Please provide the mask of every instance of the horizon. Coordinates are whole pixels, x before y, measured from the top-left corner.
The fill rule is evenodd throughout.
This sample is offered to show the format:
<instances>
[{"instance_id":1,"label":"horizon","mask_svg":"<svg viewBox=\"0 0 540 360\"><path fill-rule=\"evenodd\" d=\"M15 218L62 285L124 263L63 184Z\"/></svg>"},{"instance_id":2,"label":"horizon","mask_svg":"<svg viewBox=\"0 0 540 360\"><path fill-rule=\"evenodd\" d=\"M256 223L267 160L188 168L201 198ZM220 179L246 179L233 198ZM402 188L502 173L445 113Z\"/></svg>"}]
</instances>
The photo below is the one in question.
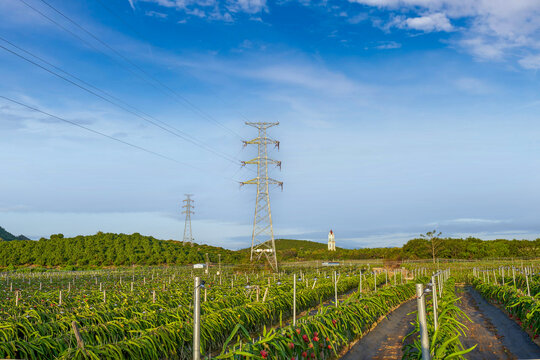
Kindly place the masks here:
<instances>
[{"instance_id":1,"label":"horizon","mask_svg":"<svg viewBox=\"0 0 540 360\"><path fill-rule=\"evenodd\" d=\"M270 176L284 182L283 193L277 187L270 190L275 238L326 239L328 230L334 229L339 247L393 247L434 228L449 237L508 238L536 239L540 237L540 204L538 153L540 149L539 132L540 2L494 3L440 0L361 0L318 2L225 0L221 1L125 0L103 5L96 1L27 0L30 7L18 0L0 2L0 77L0 128L4 141L0 159L5 176L0 181L0 225L34 239L61 232L66 236L103 232L152 234L156 238L182 239L184 223L180 208L185 193L194 193L195 211L192 222L194 240L231 249L250 246L256 188L237 184L253 177L253 172L238 162L255 157L254 149L242 148L242 141L257 135L244 121L280 121L268 134L282 143L270 156L283 162L282 171L272 168ZM137 109L138 117L24 60L21 55L56 73L61 69ZM5 99L9 98L74 123L70 124ZM165 125L161 128L142 120L142 111ZM56 21L69 32L57 26L37 11ZM118 140L84 130L82 126Z\"/></svg>"},{"instance_id":2,"label":"horizon","mask_svg":"<svg viewBox=\"0 0 540 360\"><path fill-rule=\"evenodd\" d=\"M324 245L327 245L327 241L311 239L304 239L284 238L276 237L275 241L283 240L304 241L312 242ZM250 246L239 248L233 248L203 243L194 241L195 244L200 245L207 245L221 247L225 249L234 251L249 250ZM515 240L520 241L524 240L533 241L540 238L534 239L499 238L493 239L488 239L474 238L483 241L493 241L502 240L511 241ZM399 245L387 246L381 246L378 248L386 248L403 247L408 241L422 238L419 236L408 239ZM90 236L97 235L99 232L95 234L87 234L85 235L81 234L73 236L66 236L62 233L51 234L48 236L43 236L43 238L50 239L51 236L59 234L64 235L64 238L73 238L77 236ZM372 249L378 247L351 247L335 246L338 248L346 250L367 249L371 248ZM181 240L159 238L146 234L141 234L139 235L153 237L158 240L167 241L174 241L181 242ZM461 238L441 236L440 239L456 239L467 240L469 237L461 237ZM114 233L118 235L132 235L135 233ZM37 241L41 238L30 238L29 236L30 241ZM27 236L24 234L17 234L19 235L11 234L15 236ZM13 241L22 241L20 240L10 240ZM6 228L5 230L9 232Z\"/></svg>"}]
</instances>

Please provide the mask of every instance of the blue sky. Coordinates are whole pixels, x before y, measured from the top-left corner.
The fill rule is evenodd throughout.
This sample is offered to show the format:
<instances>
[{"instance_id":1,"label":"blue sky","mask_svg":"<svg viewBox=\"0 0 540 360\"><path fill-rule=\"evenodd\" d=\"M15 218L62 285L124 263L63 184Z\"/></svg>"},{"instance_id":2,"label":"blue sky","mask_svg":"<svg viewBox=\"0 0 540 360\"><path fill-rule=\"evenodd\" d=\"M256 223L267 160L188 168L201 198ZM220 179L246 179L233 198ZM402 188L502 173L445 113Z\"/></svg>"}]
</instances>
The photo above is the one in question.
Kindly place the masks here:
<instances>
[{"instance_id":1,"label":"blue sky","mask_svg":"<svg viewBox=\"0 0 540 360\"><path fill-rule=\"evenodd\" d=\"M58 73L58 68L124 102L120 108L0 48L0 95L9 98L175 160L168 160L89 132L0 98L1 168L0 225L12 232L36 238L60 232L66 235L91 234L98 231L137 232L163 238L181 239L184 225L180 209L184 193L194 193L193 231L196 241L232 248L249 246L256 188L239 186L237 181L252 178L253 172L237 164L254 156L254 149L242 147L241 140L255 137L254 129L244 125L244 121L280 121L269 133L281 142L280 151L272 150L272 156L282 161L282 171L273 168L271 176L284 181L284 190L271 189L275 236L325 241L329 229L334 229L338 247L398 246L408 239L436 228L448 236L478 236L485 239L540 237L539 109L540 105L540 2L531 0L507 1L431 0L279 1L253 0L117 0L113 1L7 0L0 2L0 45ZM161 127L146 122L150 115Z\"/></svg>"}]
</instances>

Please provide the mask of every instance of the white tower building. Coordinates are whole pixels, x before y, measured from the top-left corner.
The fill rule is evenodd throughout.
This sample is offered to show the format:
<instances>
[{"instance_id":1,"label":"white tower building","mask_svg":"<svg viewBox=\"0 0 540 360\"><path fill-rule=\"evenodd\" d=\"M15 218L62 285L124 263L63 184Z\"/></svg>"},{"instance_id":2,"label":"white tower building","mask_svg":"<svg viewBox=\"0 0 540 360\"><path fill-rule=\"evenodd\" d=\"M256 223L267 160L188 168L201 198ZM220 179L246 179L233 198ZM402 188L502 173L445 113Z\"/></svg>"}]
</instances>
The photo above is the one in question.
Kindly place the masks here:
<instances>
[{"instance_id":1,"label":"white tower building","mask_svg":"<svg viewBox=\"0 0 540 360\"><path fill-rule=\"evenodd\" d=\"M336 251L335 237L333 232L331 229L328 236L328 251Z\"/></svg>"}]
</instances>

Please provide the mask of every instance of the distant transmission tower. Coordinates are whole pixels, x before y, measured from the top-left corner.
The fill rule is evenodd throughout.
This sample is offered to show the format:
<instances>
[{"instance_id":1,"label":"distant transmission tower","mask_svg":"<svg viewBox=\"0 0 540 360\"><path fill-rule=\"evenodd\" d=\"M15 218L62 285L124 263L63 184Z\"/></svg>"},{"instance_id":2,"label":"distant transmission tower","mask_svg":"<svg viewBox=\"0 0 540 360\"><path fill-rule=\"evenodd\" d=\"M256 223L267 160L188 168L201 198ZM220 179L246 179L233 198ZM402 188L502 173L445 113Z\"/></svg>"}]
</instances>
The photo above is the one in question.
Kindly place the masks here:
<instances>
[{"instance_id":1,"label":"distant transmission tower","mask_svg":"<svg viewBox=\"0 0 540 360\"><path fill-rule=\"evenodd\" d=\"M269 193L269 184L276 184L283 187L283 182L278 181L268 177L268 164L273 164L281 168L281 161L269 159L267 155L267 144L274 144L279 150L279 142L268 137L266 133L268 128L279 125L279 122L275 123L258 122L254 123L246 121L246 125L254 127L258 129L259 133L258 137L252 140L244 141L244 146L251 144L258 144L258 156L251 160L242 162L242 165L251 164L257 164L257 177L245 182L241 182L241 185L250 184L257 184L257 189L251 251L251 261L258 261L264 255L274 271L278 271L278 267L274 239Z\"/></svg>"},{"instance_id":2,"label":"distant transmission tower","mask_svg":"<svg viewBox=\"0 0 540 360\"><path fill-rule=\"evenodd\" d=\"M195 208L194 207L191 203L195 201L191 198L192 194L185 194L186 198L183 202L187 203L181 207L186 209L181 213L186 214L185 225L183 240L184 245L189 242L191 246L193 246L193 242L191 222L191 214L195 214L194 213L191 209Z\"/></svg>"}]
</instances>

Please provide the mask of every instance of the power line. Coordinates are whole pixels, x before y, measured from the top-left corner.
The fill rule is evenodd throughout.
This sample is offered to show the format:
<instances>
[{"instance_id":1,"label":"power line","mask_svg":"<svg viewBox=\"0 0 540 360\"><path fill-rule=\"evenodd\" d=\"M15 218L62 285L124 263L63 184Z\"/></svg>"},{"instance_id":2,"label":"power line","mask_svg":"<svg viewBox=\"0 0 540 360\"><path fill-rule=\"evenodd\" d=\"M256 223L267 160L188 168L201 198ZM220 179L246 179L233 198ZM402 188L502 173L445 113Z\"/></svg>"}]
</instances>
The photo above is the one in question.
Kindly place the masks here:
<instances>
[{"instance_id":1,"label":"power line","mask_svg":"<svg viewBox=\"0 0 540 360\"><path fill-rule=\"evenodd\" d=\"M125 25L132 31L140 37L145 39L147 42L151 44L151 42L149 38L140 32L133 26L129 23L121 16L109 7L105 5L104 1L100 0L96 0L100 5L102 7L121 22ZM237 110L234 110L239 116L243 118L247 121L250 121L243 113ZM212 92L216 97L222 100L218 93L217 93L212 89L207 87L208 90Z\"/></svg>"},{"instance_id":2,"label":"power line","mask_svg":"<svg viewBox=\"0 0 540 360\"><path fill-rule=\"evenodd\" d=\"M16 104L34 111L48 116L67 123L93 133L121 143L137 149L151 154L165 159L171 161L184 165L188 166L193 167L192 165L177 160L148 149L142 147L125 141L115 137L90 128L70 120L66 119L60 117L26 104L2 95L0 95L0 99L1 98Z\"/></svg>"},{"instance_id":3,"label":"power line","mask_svg":"<svg viewBox=\"0 0 540 360\"><path fill-rule=\"evenodd\" d=\"M233 163L238 164L237 160L225 154L220 153L212 148L182 131L171 126L145 113L122 101L119 101L127 105L120 104L72 80L47 68L28 58L0 44L0 47L6 51L55 76L115 106L171 134L202 148L222 158ZM0 36L0 39L42 61L48 63L37 56L11 43ZM109 94L91 85L90 86L98 91L108 95ZM62 70L61 71L80 81L81 80L76 77ZM136 111L143 113L145 116L140 115ZM174 131L164 127L166 126L175 130ZM136 110L135 111L128 108L129 107ZM160 123L166 125L164 126L160 125ZM53 67L57 68L54 64Z\"/></svg>"},{"instance_id":4,"label":"power line","mask_svg":"<svg viewBox=\"0 0 540 360\"><path fill-rule=\"evenodd\" d=\"M13 47L37 59L58 71L76 80L97 91L137 111L147 116L152 117L152 116L147 114L143 111L132 106L127 103L104 90L97 87L74 75L64 70L42 58L20 47L6 39L0 36L0 40L4 41ZM171 126L165 123L163 124L172 128L180 132L182 130L178 130Z\"/></svg>"},{"instance_id":5,"label":"power line","mask_svg":"<svg viewBox=\"0 0 540 360\"><path fill-rule=\"evenodd\" d=\"M213 122L241 139L243 139L240 135L217 120L186 98L153 76L109 45L91 32L53 6L45 0L40 0L40 1L88 35L122 59L145 75L147 77L155 82L179 99L180 99L191 108L191 110L197 113L204 118Z\"/></svg>"},{"instance_id":6,"label":"power line","mask_svg":"<svg viewBox=\"0 0 540 360\"><path fill-rule=\"evenodd\" d=\"M0 98L20 106L45 115L77 127L87 131L104 137L109 139L123 144L136 149L147 153L176 163L182 165L187 166L192 168L204 172L208 172L205 170L197 167L188 163L184 162L178 160L154 151L132 143L128 142L118 138L93 129L70 120L63 118L40 109L13 99L3 95L0 95ZM238 182L232 178L226 177L220 174L224 179L230 180Z\"/></svg>"},{"instance_id":7,"label":"power line","mask_svg":"<svg viewBox=\"0 0 540 360\"><path fill-rule=\"evenodd\" d=\"M72 31L63 26L56 21L34 7L29 4L24 0L18 0L28 7L57 26L85 44L97 52L110 59L116 64L123 69L127 71L148 84L157 90L162 91L162 90L142 76L137 72L128 67L124 67L118 60L95 46L91 43L78 35Z\"/></svg>"},{"instance_id":8,"label":"power line","mask_svg":"<svg viewBox=\"0 0 540 360\"><path fill-rule=\"evenodd\" d=\"M125 21L123 17L117 14L117 13L107 6L105 4L102 0L96 0L100 5L102 7L115 17L121 22L129 28L136 34L140 37L143 38L149 42L150 42L148 38L133 27L132 25Z\"/></svg>"},{"instance_id":9,"label":"power line","mask_svg":"<svg viewBox=\"0 0 540 360\"><path fill-rule=\"evenodd\" d=\"M230 156L224 153L224 155L220 155L209 146L190 135L166 123L161 121L134 107L118 99L102 90L95 87L81 80L75 76L63 70L59 70L78 80L103 93L104 93L129 107L162 124L180 133L182 133L187 137L192 138L190 140L180 136L181 138L217 155L237 165L239 160ZM159 88L153 83L149 81L138 73L130 69L123 66L113 57L99 49L89 42L70 30L60 24L56 21L34 7L24 0L18 0L28 7L60 28L73 36L96 51L109 58L138 78L146 82L157 90L164 91ZM16 46L4 39L3 40L27 53L29 52ZM47 62L35 55L30 53L34 57L39 59L45 63ZM120 54L117 54L129 63L132 63ZM36 65L49 72L54 73L38 65ZM137 65L133 64L131 65L137 68ZM59 69L57 66L51 65L53 67ZM195 144L194 142L198 142L200 144ZM140 71L145 72L141 68ZM53 7L51 5L47 4L48 6ZM14 54L20 57L20 55ZM79 87L81 86L74 84ZM58 12L55 8L54 10ZM134 116L141 117L136 115ZM66 16L62 14L62 16ZM171 91L175 91L171 89Z\"/></svg>"}]
</instances>

